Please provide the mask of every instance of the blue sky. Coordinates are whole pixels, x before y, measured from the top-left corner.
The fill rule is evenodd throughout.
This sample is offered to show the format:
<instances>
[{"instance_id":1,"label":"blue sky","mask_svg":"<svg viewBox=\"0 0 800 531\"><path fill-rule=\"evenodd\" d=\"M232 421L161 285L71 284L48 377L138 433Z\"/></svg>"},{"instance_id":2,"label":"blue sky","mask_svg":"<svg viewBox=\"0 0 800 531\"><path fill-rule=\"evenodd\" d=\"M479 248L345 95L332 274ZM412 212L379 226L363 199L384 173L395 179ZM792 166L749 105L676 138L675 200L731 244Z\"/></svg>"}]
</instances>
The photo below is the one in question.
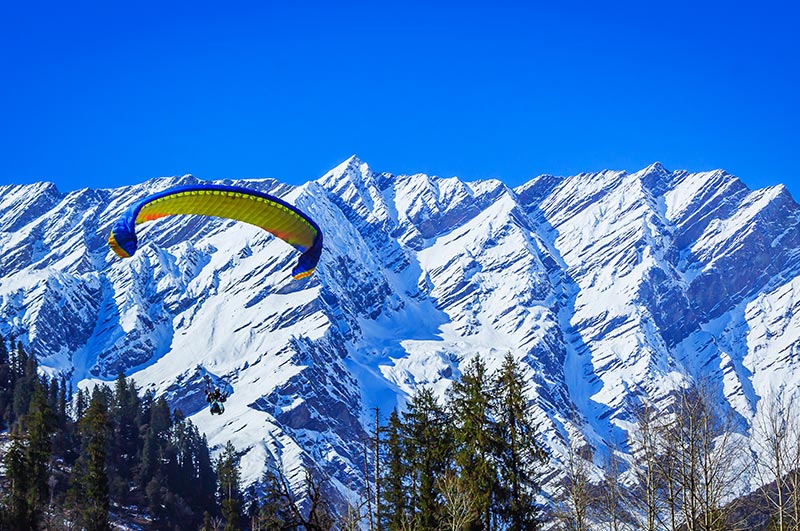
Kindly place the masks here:
<instances>
[{"instance_id":1,"label":"blue sky","mask_svg":"<svg viewBox=\"0 0 800 531\"><path fill-rule=\"evenodd\" d=\"M800 41L797 37L798 6L788 2L543 2L186 2L12 2L0 9L0 184L53 180L63 192L82 187L114 187L164 175L191 173L201 178L270 177L295 184L313 179L355 153L377 170L395 173L420 172L471 179L495 177L515 186L541 173L567 174L604 169L638 170L657 160L670 169L726 169L754 188L783 182L800 199L798 118L800 114Z\"/></svg>"}]
</instances>

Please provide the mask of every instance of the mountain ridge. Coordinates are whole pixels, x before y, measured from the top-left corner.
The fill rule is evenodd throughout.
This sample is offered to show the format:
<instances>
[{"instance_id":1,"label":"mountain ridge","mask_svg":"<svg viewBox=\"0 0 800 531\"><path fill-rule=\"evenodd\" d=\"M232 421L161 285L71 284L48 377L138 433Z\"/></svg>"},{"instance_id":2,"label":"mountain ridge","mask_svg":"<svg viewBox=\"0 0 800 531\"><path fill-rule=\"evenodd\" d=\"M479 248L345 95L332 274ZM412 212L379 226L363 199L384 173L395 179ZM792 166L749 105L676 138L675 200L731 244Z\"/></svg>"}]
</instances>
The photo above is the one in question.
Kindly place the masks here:
<instances>
[{"instance_id":1,"label":"mountain ridge","mask_svg":"<svg viewBox=\"0 0 800 531\"><path fill-rule=\"evenodd\" d=\"M507 351L523 362L529 375L531 403L556 470L562 465L568 439L584 440L599 448L620 447L629 435L633 404L644 399L662 404L669 391L693 379L710 378L717 383L717 399L750 422L762 395L777 382L800 384L800 259L800 208L784 186L751 191L734 176L720 170L696 173L668 170L657 162L635 173L609 170L563 177L542 175L513 188L493 179L465 182L455 178L377 173L355 155L313 181L295 187L270 179L227 181L275 194L307 211L324 230L326 246L317 274L301 282L288 281L292 250L259 229L226 220L177 217L142 226L141 249L131 260L116 260L104 243L111 225L127 205L148 193L199 180L191 175L157 179L122 188L61 193L50 182L0 188L0 334L20 337L39 357L44 371L68 374L77 386L112 380L119 369L182 408L218 448L230 437L243 456L246 483L257 481L265 465L279 458L298 481L300 464L316 463L344 486L362 481L359 444L369 425L369 408L400 406L420 385L432 386L440 395L472 356L480 353L494 369ZM231 387L232 395L224 418L210 418L199 395L205 374Z\"/></svg>"}]
</instances>

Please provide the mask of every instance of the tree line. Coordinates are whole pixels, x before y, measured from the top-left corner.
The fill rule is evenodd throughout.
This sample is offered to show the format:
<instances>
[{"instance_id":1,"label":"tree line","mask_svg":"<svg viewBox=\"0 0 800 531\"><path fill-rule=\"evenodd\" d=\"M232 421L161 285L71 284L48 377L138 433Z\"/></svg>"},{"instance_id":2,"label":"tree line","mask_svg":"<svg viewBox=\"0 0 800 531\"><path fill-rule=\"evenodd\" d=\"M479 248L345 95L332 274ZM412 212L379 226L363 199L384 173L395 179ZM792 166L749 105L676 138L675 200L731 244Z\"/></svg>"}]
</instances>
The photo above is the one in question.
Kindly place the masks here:
<instances>
[{"instance_id":1,"label":"tree line","mask_svg":"<svg viewBox=\"0 0 800 531\"><path fill-rule=\"evenodd\" d=\"M109 530L116 519L134 520L143 528L201 530L273 529L314 531L363 528L368 517L371 528L389 531L456 529L532 529L540 525L540 508L534 498L538 491L538 468L546 458L538 443L525 396L525 377L511 355L496 374L489 374L481 358L474 359L448 393L447 407L440 402L431 389L422 388L411 398L404 412L391 412L386 423L377 422L371 441L364 441L363 467L367 482L359 499L342 502L335 495L329 479L317 469L307 468L302 488L293 487L280 465L268 469L259 483L243 489L236 450L229 442L214 461L206 439L180 411L171 411L166 401L149 390L142 395L134 382L120 374L114 384L74 391L65 379L40 374L36 357L27 353L20 342L0 340L0 429L5 431L0 519L0 530L72 529Z\"/></svg>"},{"instance_id":2,"label":"tree line","mask_svg":"<svg viewBox=\"0 0 800 531\"><path fill-rule=\"evenodd\" d=\"M474 358L446 394L446 407L439 404L431 391L422 388L410 401L404 414L392 413L386 426L378 426L370 443L375 450L371 480L349 512L351 525L342 529L380 531L484 531L552 529L558 531L800 531L800 408L792 388L759 398L759 406L751 424L718 398L711 382L701 381L672 392L664 409L645 402L636 409L625 448L611 448L599 456L590 445L571 440L561 462L545 475L547 458L536 438L536 431L528 409L520 366L509 355L498 372L489 376L480 357ZM549 481L547 494L540 489L544 477ZM557 467L564 471L557 476L551 474Z\"/></svg>"},{"instance_id":3,"label":"tree line","mask_svg":"<svg viewBox=\"0 0 800 531\"><path fill-rule=\"evenodd\" d=\"M165 400L148 391L141 395L133 382L120 375L113 386L98 385L90 392L82 388L74 393L65 379L41 376L35 356L28 354L18 342L10 349L0 337L0 416L7 438L2 459L5 470L0 498L0 530L72 529L111 530L110 513L141 510L142 518L156 529L197 529L202 522L204 512L219 513L217 498L217 474L205 437L178 411L172 412Z\"/></svg>"},{"instance_id":4,"label":"tree line","mask_svg":"<svg viewBox=\"0 0 800 531\"><path fill-rule=\"evenodd\" d=\"M262 496L247 496L246 527L253 531L281 530L292 531L353 531L367 529L374 531L465 531L492 530L530 531L541 528L543 512L539 481L547 456L537 439L536 427L526 396L526 378L521 365L509 354L496 372L490 373L481 357L474 357L466 366L461 378L450 386L443 404L430 387L420 387L401 411L392 411L384 423L377 409L372 432L363 442L363 454L360 462L366 482L357 486L350 485L351 497L335 507L329 496L331 485L319 471L306 469L302 492L295 496L280 465L267 469L261 482Z\"/></svg>"},{"instance_id":5,"label":"tree line","mask_svg":"<svg viewBox=\"0 0 800 531\"><path fill-rule=\"evenodd\" d=\"M789 400L768 399L753 424L750 439L738 435L741 420L717 406L706 388L698 385L676 393L667 412L645 405L640 407L627 449L599 457L586 445L570 444L559 480L549 474L549 495L541 489L548 458L541 445L527 397L526 378L521 364L508 354L497 371L489 371L480 356L473 358L440 400L431 388L420 387L401 411L375 412L375 423L363 443L359 464L365 482L350 487L347 499L320 468L305 468L302 482L290 481L280 464L269 467L259 482L243 488L237 450L229 441L214 460L205 437L179 410L171 411L164 398L141 390L121 373L113 384L74 391L66 380L40 374L37 360L17 342L0 340L0 431L4 431L0 496L0 530L110 530L116 520L134 522L142 529L207 531L264 530L303 531L528 531L546 528L568 531L620 530L715 531L742 529L800 531L800 431L796 406ZM740 498L739 486L751 483L768 485L748 498Z\"/></svg>"}]
</instances>

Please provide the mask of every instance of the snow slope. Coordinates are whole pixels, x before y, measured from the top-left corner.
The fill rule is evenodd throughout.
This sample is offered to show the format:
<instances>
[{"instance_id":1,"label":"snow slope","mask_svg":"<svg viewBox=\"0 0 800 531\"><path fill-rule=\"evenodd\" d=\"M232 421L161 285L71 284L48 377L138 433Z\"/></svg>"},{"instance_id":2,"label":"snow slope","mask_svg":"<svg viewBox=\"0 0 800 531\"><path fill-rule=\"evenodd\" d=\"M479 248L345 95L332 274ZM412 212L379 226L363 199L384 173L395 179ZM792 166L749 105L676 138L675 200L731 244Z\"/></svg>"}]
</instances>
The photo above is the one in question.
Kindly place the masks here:
<instances>
[{"instance_id":1,"label":"snow slope","mask_svg":"<svg viewBox=\"0 0 800 531\"><path fill-rule=\"evenodd\" d=\"M106 246L107 231L126 206L146 194L199 180L191 176L154 179L133 187L60 193L51 183L0 187L0 334L19 336L40 358L44 371L68 375L78 386L113 380L120 370L182 408L218 448L230 439L242 453L245 482L257 481L266 465L276 459L298 480L303 464L322 466L345 490L362 482L360 442L377 406L386 414L423 384L443 393L468 359L479 354L494 368L509 351L525 365L530 384L529 396L554 468L560 467L569 439L580 438L599 448L624 446L635 406L645 398L659 405L671 390L699 377L714 380L718 400L740 415L744 434L764 395L781 388L797 391L800 372L800 208L783 186L753 191L727 172L670 172L657 163L636 173L610 171L566 177L540 176L513 190L497 180L464 182L456 178L378 173L354 156L317 179L295 188L272 180L225 181L275 194L309 212L324 231L326 246L316 274L299 282L290 279L296 251L260 229L228 220L186 216L164 219L141 227L139 252L130 260L119 260ZM225 416L211 417L201 394L205 374L232 389Z\"/></svg>"}]
</instances>

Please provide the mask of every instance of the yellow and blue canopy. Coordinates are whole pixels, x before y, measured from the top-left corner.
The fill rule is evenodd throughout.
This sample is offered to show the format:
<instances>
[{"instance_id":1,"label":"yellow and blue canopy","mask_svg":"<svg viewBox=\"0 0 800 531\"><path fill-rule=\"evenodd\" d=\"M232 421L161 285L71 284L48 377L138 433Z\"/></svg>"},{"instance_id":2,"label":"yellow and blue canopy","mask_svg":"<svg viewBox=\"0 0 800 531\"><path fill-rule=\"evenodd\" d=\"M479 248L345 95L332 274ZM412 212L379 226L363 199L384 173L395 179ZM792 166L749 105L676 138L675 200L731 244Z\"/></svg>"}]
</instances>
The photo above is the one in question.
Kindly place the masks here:
<instances>
[{"instance_id":1,"label":"yellow and blue canopy","mask_svg":"<svg viewBox=\"0 0 800 531\"><path fill-rule=\"evenodd\" d=\"M200 215L234 219L260 227L293 246L302 253L292 272L294 278L299 279L310 275L314 270L321 255L323 238L321 230L312 219L295 207L269 194L237 186L203 184L176 187L151 195L132 204L115 224L109 237L109 245L116 254L123 258L133 257L137 249L136 225L168 216L181 214Z\"/></svg>"}]
</instances>

